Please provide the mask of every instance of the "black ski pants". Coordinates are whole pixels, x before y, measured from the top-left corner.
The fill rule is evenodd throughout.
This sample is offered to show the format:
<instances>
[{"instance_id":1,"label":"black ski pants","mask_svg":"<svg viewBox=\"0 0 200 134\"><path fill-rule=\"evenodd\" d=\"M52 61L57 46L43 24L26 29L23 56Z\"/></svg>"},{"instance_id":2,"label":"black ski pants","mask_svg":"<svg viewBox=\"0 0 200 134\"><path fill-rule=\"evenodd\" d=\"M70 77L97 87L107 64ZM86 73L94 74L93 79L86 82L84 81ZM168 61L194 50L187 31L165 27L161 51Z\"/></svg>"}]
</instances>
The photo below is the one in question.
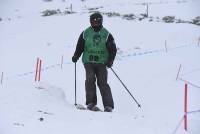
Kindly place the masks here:
<instances>
[{"instance_id":1,"label":"black ski pants","mask_svg":"<svg viewBox=\"0 0 200 134\"><path fill-rule=\"evenodd\" d=\"M106 65L102 64L92 63L86 63L88 64L84 64L85 69L86 73L85 87L86 93L86 105L92 103L96 105L97 103L96 86L96 81L97 79L97 84L99 88L101 95L104 107L109 106L113 108L114 108L114 104L112 95L110 87L107 82L107 78L108 74L107 70Z\"/></svg>"}]
</instances>

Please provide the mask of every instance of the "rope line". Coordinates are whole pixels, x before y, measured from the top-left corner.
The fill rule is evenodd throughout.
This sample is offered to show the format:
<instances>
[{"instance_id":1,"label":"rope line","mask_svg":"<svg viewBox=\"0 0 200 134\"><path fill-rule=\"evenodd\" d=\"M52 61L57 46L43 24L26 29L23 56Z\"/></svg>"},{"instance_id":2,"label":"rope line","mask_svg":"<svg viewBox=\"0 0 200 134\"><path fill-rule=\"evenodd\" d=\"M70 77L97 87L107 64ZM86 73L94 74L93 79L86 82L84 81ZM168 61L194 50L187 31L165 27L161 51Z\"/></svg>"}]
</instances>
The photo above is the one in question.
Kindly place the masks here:
<instances>
[{"instance_id":1,"label":"rope line","mask_svg":"<svg viewBox=\"0 0 200 134\"><path fill-rule=\"evenodd\" d=\"M196 85L191 82L188 81L181 78L177 78L180 80L185 82L194 87L199 88L200 88L200 86Z\"/></svg>"},{"instance_id":2,"label":"rope line","mask_svg":"<svg viewBox=\"0 0 200 134\"><path fill-rule=\"evenodd\" d=\"M179 75L184 76L195 72L199 72L200 70L200 68L195 68L197 69L194 69L188 72L181 74Z\"/></svg>"},{"instance_id":3,"label":"rope line","mask_svg":"<svg viewBox=\"0 0 200 134\"><path fill-rule=\"evenodd\" d=\"M184 119L184 117L185 113L181 118L178 124L172 133L173 134L175 134L179 128ZM190 111L185 114L189 115L187 114L192 114L199 113L200 111L200 110L196 110L194 111Z\"/></svg>"},{"instance_id":4,"label":"rope line","mask_svg":"<svg viewBox=\"0 0 200 134\"><path fill-rule=\"evenodd\" d=\"M148 50L143 52L135 53L130 53L126 55L122 55L118 54L116 58L116 60L122 60L119 58L124 58L129 57L127 58L133 57L146 55L150 54L159 53L166 53L166 50L164 49L157 49L153 50ZM31 72L27 72L19 74L18 74L15 76L9 77L5 77L4 80L15 79L13 78L20 77L24 77L30 75L32 75L36 72L34 71L29 71ZM55 68L61 66L61 64L59 63L51 65L50 65L42 68L41 71L44 71L49 70L53 68ZM186 47L193 46L191 45L180 45L182 46L178 46L173 48L168 49L168 51L170 51ZM65 62L67 63L62 63L65 64L72 64L72 62ZM200 86L197 86L191 83L191 85L193 85L198 88L200 88ZM180 79L180 80L185 81L185 80Z\"/></svg>"},{"instance_id":5,"label":"rope line","mask_svg":"<svg viewBox=\"0 0 200 134\"><path fill-rule=\"evenodd\" d=\"M200 110L194 110L196 111L191 111L187 112L187 114L191 114L200 113Z\"/></svg>"},{"instance_id":6,"label":"rope line","mask_svg":"<svg viewBox=\"0 0 200 134\"><path fill-rule=\"evenodd\" d=\"M156 49L154 50L149 50L142 52L137 53L135 52L136 53L131 53L124 55L118 55L121 56L123 58L128 57L132 57L145 55L149 54L158 53L164 53L162 52L166 53L166 50L164 49ZM182 46L178 46L173 48L168 49L168 51L172 51L178 49L192 46L190 45L180 45Z\"/></svg>"},{"instance_id":7,"label":"rope line","mask_svg":"<svg viewBox=\"0 0 200 134\"><path fill-rule=\"evenodd\" d=\"M184 119L184 116L182 116L179 122L178 123L178 124L172 133L173 134L175 134L179 128L181 124Z\"/></svg>"}]
</instances>

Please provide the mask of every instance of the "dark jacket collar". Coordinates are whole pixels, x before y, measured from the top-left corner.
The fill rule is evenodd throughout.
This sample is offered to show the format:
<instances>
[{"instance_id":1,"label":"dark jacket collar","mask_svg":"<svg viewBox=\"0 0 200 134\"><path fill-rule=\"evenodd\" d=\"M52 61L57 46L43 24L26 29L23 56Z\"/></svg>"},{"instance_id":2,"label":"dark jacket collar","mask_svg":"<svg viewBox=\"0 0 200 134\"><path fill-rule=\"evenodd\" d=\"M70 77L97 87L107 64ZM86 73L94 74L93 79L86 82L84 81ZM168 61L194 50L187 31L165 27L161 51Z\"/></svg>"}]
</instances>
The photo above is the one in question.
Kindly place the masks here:
<instances>
[{"instance_id":1,"label":"dark jacket collar","mask_svg":"<svg viewBox=\"0 0 200 134\"><path fill-rule=\"evenodd\" d=\"M104 27L102 25L98 27L92 27L91 25L92 29L96 32L98 32Z\"/></svg>"}]
</instances>

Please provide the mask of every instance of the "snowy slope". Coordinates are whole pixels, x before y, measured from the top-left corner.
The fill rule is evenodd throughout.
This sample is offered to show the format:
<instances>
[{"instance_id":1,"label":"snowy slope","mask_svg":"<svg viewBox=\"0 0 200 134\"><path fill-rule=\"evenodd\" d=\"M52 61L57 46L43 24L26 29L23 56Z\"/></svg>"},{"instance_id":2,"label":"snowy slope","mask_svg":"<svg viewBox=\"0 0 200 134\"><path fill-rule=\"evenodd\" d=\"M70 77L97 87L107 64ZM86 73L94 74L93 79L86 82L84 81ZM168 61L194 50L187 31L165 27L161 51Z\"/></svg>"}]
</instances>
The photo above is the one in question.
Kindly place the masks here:
<instances>
[{"instance_id":1,"label":"snowy slope","mask_svg":"<svg viewBox=\"0 0 200 134\"><path fill-rule=\"evenodd\" d=\"M199 134L200 130L200 80L200 65L199 61L200 53L200 46L198 46L198 41L200 37L200 29L197 25L185 23L165 23L161 21L162 17L169 15L175 16L186 21L190 21L200 15L199 9L200 3L198 0L177 1L171 0L160 1L156 0L135 1L129 0L117 0L113 1L109 0L87 0L83 1L77 0L54 0L51 2L45 2L41 0L30 1L22 0L1 0L0 3L0 41L0 70L4 75L0 89L0 134L47 134L83 133L112 134L130 133L143 134ZM118 49L117 56L113 68L131 92L141 105L141 110L135 103L115 76L109 69L109 83L111 87L115 103L115 109L113 113L83 111L79 111L74 108L74 65L71 60L79 35L85 28L89 26L89 18L91 7L104 13L113 12L123 15L132 13L138 16L146 11L146 6L142 3L149 3L149 14L155 19L151 21L147 18L141 21L137 19L133 20L127 20L120 16L110 17L104 14L104 25L114 36ZM80 59L77 65L77 101L81 104L85 103L84 81L85 77L85 72ZM184 81L188 81L188 131L184 132L182 118L184 114ZM37 56L42 60L42 67L41 82L34 82L35 68ZM61 13L51 16L43 17L41 13L47 9L54 10L60 9ZM103 109L100 95L98 90L98 106ZM69 11L72 3L72 10L76 13L70 14L64 14L64 11ZM181 67L178 80L176 79L180 63ZM63 55L64 61L61 69L61 61Z\"/></svg>"}]
</instances>

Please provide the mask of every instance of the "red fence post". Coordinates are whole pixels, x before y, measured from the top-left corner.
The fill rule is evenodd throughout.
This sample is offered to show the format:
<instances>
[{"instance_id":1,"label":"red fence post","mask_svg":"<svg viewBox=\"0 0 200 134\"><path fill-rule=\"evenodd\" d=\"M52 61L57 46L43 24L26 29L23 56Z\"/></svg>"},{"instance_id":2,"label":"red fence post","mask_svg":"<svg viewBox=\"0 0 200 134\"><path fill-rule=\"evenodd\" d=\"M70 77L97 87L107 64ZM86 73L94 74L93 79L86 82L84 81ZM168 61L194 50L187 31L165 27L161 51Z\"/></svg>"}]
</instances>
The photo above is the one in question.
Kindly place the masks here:
<instances>
[{"instance_id":1,"label":"red fence post","mask_svg":"<svg viewBox=\"0 0 200 134\"><path fill-rule=\"evenodd\" d=\"M39 71L38 82L40 81L41 76L41 72L42 60L40 58L39 65Z\"/></svg>"},{"instance_id":2,"label":"red fence post","mask_svg":"<svg viewBox=\"0 0 200 134\"><path fill-rule=\"evenodd\" d=\"M41 76L41 72L42 60L38 58L37 59L36 69L35 76L35 82L38 81L39 83Z\"/></svg>"},{"instance_id":3,"label":"red fence post","mask_svg":"<svg viewBox=\"0 0 200 134\"><path fill-rule=\"evenodd\" d=\"M35 83L37 80L38 74L38 70L39 58L37 58L36 68L35 77Z\"/></svg>"},{"instance_id":4,"label":"red fence post","mask_svg":"<svg viewBox=\"0 0 200 134\"><path fill-rule=\"evenodd\" d=\"M187 93L188 85L189 84L185 83L185 89L184 102L184 128L186 132L187 130Z\"/></svg>"}]
</instances>

